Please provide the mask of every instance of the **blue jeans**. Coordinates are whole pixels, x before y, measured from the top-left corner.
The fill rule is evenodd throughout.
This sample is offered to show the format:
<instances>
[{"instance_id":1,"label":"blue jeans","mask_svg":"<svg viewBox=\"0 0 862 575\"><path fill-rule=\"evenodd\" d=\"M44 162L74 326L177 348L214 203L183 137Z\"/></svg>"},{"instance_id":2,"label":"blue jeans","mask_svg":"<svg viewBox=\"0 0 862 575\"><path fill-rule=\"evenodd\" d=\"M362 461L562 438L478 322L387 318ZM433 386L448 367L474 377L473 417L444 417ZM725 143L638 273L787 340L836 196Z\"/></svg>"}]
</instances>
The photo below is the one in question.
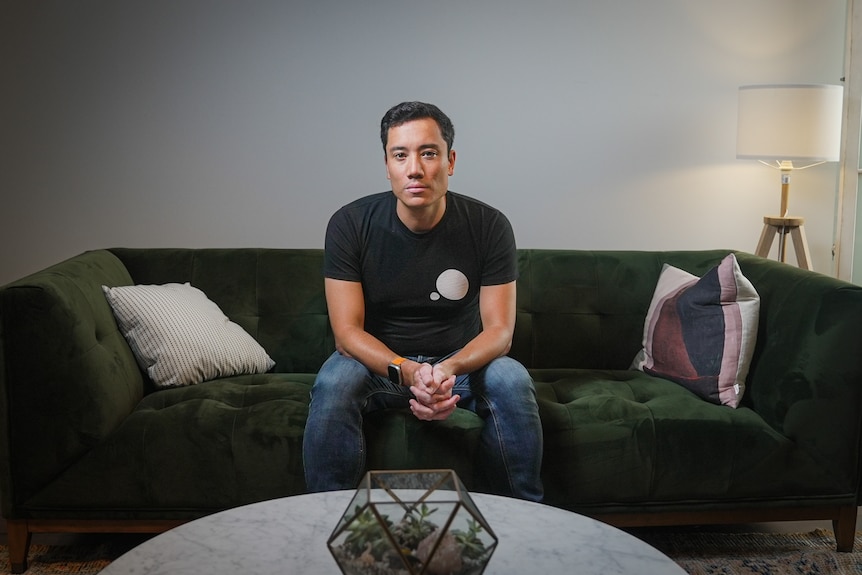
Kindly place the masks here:
<instances>
[{"instance_id":1,"label":"blue jeans","mask_svg":"<svg viewBox=\"0 0 862 575\"><path fill-rule=\"evenodd\" d=\"M364 414L378 409L409 407L409 401L413 396L408 387L394 385L386 378L375 375L359 362L335 352L322 366L313 385L309 415L304 434L303 454L307 487L311 491L324 491L356 488L365 470L365 441L362 429ZM540 475L542 451L542 430L531 377L520 363L508 357L502 357L494 360L481 370L457 378L453 392L461 396L458 407L468 409L479 415L485 422L480 438L480 459L495 493L536 501L542 500L543 491ZM433 363L435 358L410 357L415 361Z\"/></svg>"}]
</instances>

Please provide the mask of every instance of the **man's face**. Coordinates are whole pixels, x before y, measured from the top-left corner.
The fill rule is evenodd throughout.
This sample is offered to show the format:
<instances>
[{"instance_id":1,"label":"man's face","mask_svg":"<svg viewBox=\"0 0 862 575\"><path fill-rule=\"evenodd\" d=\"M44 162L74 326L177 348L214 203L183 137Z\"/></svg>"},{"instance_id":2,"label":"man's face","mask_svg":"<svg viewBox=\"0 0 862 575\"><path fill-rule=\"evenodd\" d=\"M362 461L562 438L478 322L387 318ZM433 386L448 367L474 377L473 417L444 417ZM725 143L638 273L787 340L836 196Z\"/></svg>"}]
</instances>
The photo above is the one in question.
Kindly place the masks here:
<instances>
[{"instance_id":1,"label":"man's face","mask_svg":"<svg viewBox=\"0 0 862 575\"><path fill-rule=\"evenodd\" d=\"M402 205L410 210L435 213L441 218L445 206L444 197L448 189L448 178L454 173L455 151L448 150L438 125L432 118L422 118L389 129L386 153L386 172L394 193Z\"/></svg>"}]
</instances>

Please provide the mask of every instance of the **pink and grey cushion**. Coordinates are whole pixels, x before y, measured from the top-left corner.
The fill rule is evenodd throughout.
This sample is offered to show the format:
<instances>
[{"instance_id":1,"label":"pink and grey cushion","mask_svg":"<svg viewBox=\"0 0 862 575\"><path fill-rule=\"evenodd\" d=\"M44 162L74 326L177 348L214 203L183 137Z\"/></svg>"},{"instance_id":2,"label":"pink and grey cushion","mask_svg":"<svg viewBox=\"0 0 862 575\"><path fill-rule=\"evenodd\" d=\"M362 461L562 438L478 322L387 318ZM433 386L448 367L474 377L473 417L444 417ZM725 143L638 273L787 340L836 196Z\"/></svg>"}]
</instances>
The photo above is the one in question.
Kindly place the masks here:
<instances>
[{"instance_id":1,"label":"pink and grey cushion","mask_svg":"<svg viewBox=\"0 0 862 575\"><path fill-rule=\"evenodd\" d=\"M737 407L743 395L757 334L760 298L752 283L742 274L734 254L730 254L701 278L667 264L662 269L646 318L643 335L643 349L636 355L632 368L676 382L710 402Z\"/></svg>"}]
</instances>

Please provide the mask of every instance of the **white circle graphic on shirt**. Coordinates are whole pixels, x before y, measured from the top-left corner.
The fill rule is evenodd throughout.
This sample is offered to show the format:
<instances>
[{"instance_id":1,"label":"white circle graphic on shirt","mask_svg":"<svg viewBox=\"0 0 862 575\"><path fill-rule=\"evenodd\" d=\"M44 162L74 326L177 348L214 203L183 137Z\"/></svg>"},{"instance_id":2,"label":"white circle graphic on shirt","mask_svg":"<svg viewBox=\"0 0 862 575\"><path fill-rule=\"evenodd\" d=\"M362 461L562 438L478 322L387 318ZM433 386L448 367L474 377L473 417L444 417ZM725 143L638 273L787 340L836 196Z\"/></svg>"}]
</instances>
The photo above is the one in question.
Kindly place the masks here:
<instances>
[{"instance_id":1,"label":"white circle graphic on shirt","mask_svg":"<svg viewBox=\"0 0 862 575\"><path fill-rule=\"evenodd\" d=\"M467 294L469 287L469 282L467 277L461 271L454 269L447 269L438 276L436 283L437 292L432 292L430 295L431 300L435 301L439 300L441 296L452 301L463 299Z\"/></svg>"}]
</instances>

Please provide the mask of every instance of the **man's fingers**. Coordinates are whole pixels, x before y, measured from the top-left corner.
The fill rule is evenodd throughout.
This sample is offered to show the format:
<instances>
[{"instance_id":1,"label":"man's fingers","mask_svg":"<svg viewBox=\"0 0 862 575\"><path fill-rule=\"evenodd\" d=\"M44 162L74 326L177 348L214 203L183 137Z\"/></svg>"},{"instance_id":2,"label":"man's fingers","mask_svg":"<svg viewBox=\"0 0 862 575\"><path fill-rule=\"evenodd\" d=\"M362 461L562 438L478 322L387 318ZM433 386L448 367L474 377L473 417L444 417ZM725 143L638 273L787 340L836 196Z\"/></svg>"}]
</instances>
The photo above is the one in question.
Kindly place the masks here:
<instances>
[{"instance_id":1,"label":"man's fingers","mask_svg":"<svg viewBox=\"0 0 862 575\"><path fill-rule=\"evenodd\" d=\"M444 401L437 402L433 403L429 406L415 399L410 400L410 405L412 413L419 419L428 421L433 420L442 420L447 418L456 409L460 396L455 395Z\"/></svg>"}]
</instances>

